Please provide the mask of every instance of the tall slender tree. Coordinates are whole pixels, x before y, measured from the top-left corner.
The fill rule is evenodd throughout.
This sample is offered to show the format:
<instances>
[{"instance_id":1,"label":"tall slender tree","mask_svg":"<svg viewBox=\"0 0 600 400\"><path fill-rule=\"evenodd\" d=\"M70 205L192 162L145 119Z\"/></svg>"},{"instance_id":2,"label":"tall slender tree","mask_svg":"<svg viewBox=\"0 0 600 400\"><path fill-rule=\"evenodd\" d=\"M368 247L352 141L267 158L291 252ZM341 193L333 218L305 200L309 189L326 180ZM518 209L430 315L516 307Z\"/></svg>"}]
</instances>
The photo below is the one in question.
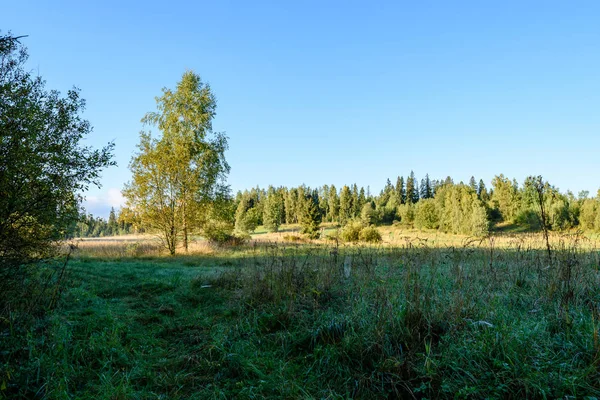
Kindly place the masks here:
<instances>
[{"instance_id":1,"label":"tall slender tree","mask_svg":"<svg viewBox=\"0 0 600 400\"><path fill-rule=\"evenodd\" d=\"M216 113L216 100L209 86L203 82L198 74L188 71L183 75L175 90L164 88L162 96L156 97L157 111L146 114L142 120L145 125L157 127L162 136L154 139L150 133L142 132L140 136L139 152L133 157L130 166L133 176L123 192L130 206L138 212L144 225L159 233L170 253L174 255L180 237L187 252L188 238L191 231L202 227L207 210L219 204L219 199L229 196L229 187L224 183L230 167L223 156L228 146L225 134L212 131L212 121Z\"/></svg>"},{"instance_id":2,"label":"tall slender tree","mask_svg":"<svg viewBox=\"0 0 600 400\"><path fill-rule=\"evenodd\" d=\"M428 174L427 173L425 177L421 182L420 193L420 197L423 199L428 199L433 197L433 193L431 185L431 182Z\"/></svg>"},{"instance_id":3,"label":"tall slender tree","mask_svg":"<svg viewBox=\"0 0 600 400\"><path fill-rule=\"evenodd\" d=\"M340 197L340 223L343 225L347 223L352 217L353 208L352 207L352 194L349 187L346 185L344 185L341 190Z\"/></svg>"},{"instance_id":4,"label":"tall slender tree","mask_svg":"<svg viewBox=\"0 0 600 400\"><path fill-rule=\"evenodd\" d=\"M406 202L409 203L413 204L417 202L419 198L418 189L414 172L412 170L407 180L406 187Z\"/></svg>"},{"instance_id":5,"label":"tall slender tree","mask_svg":"<svg viewBox=\"0 0 600 400\"><path fill-rule=\"evenodd\" d=\"M402 176L398 176L395 188L396 196L400 204L404 204L406 201L406 195L404 183L404 179Z\"/></svg>"}]
</instances>

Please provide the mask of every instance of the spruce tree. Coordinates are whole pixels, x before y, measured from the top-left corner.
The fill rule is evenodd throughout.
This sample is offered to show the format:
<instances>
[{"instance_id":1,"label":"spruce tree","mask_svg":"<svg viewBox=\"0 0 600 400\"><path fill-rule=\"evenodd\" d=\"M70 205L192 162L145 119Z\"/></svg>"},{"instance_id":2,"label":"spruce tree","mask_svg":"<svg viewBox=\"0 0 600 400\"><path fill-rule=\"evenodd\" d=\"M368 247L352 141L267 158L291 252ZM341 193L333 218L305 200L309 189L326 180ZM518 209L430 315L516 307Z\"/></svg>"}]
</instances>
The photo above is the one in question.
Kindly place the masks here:
<instances>
[{"instance_id":1,"label":"spruce tree","mask_svg":"<svg viewBox=\"0 0 600 400\"><path fill-rule=\"evenodd\" d=\"M474 177L475 176L471 176L469 183L469 185L476 193L478 189L478 186Z\"/></svg>"},{"instance_id":2,"label":"spruce tree","mask_svg":"<svg viewBox=\"0 0 600 400\"><path fill-rule=\"evenodd\" d=\"M319 202L318 192L316 190L305 195L303 203L303 209L301 221L302 228L301 232L310 238L315 239L319 238L320 232L320 224L322 220L318 202Z\"/></svg>"},{"instance_id":3,"label":"spruce tree","mask_svg":"<svg viewBox=\"0 0 600 400\"><path fill-rule=\"evenodd\" d=\"M115 211L114 207L111 207L111 208L108 221L108 234L111 235L116 235L119 233L118 230L118 225Z\"/></svg>"},{"instance_id":4,"label":"spruce tree","mask_svg":"<svg viewBox=\"0 0 600 400\"><path fill-rule=\"evenodd\" d=\"M339 221L340 207L340 200L335 186L332 184L329 190L328 208L329 206L328 213L331 221L334 222Z\"/></svg>"},{"instance_id":5,"label":"spruce tree","mask_svg":"<svg viewBox=\"0 0 600 400\"><path fill-rule=\"evenodd\" d=\"M359 193L358 199L359 203L361 206L365 204L367 200L366 199L365 191L363 187L361 187Z\"/></svg>"},{"instance_id":6,"label":"spruce tree","mask_svg":"<svg viewBox=\"0 0 600 400\"><path fill-rule=\"evenodd\" d=\"M490 201L489 200L490 196L489 195L484 182L481 178L480 180L477 189L477 194L478 198L484 202Z\"/></svg>"},{"instance_id":7,"label":"spruce tree","mask_svg":"<svg viewBox=\"0 0 600 400\"><path fill-rule=\"evenodd\" d=\"M352 218L352 195L350 189L346 184L342 188L340 195L340 204L339 219L341 224L344 225Z\"/></svg>"},{"instance_id":8,"label":"spruce tree","mask_svg":"<svg viewBox=\"0 0 600 400\"><path fill-rule=\"evenodd\" d=\"M419 199L418 189L416 183L415 175L413 171L411 171L410 175L407 180L406 187L406 203L415 204Z\"/></svg>"},{"instance_id":9,"label":"spruce tree","mask_svg":"<svg viewBox=\"0 0 600 400\"><path fill-rule=\"evenodd\" d=\"M426 176L421 182L421 186L420 191L421 189L421 196L419 196L423 199L428 199L433 197L433 194L431 186L431 182L429 177L427 173Z\"/></svg>"},{"instance_id":10,"label":"spruce tree","mask_svg":"<svg viewBox=\"0 0 600 400\"><path fill-rule=\"evenodd\" d=\"M275 190L271 185L267 192L266 198L264 199L263 216L263 224L267 231L272 232L277 232L281 224L281 210L283 207L283 200L280 196L279 192Z\"/></svg>"},{"instance_id":11,"label":"spruce tree","mask_svg":"<svg viewBox=\"0 0 600 400\"><path fill-rule=\"evenodd\" d=\"M356 182L352 187L352 217L356 217L360 215L360 212L361 204L359 204L358 193L358 188Z\"/></svg>"},{"instance_id":12,"label":"spruce tree","mask_svg":"<svg viewBox=\"0 0 600 400\"><path fill-rule=\"evenodd\" d=\"M397 199L401 203L399 204L404 204L406 201L406 196L404 184L404 179L402 176L398 176L397 179L395 190Z\"/></svg>"}]
</instances>

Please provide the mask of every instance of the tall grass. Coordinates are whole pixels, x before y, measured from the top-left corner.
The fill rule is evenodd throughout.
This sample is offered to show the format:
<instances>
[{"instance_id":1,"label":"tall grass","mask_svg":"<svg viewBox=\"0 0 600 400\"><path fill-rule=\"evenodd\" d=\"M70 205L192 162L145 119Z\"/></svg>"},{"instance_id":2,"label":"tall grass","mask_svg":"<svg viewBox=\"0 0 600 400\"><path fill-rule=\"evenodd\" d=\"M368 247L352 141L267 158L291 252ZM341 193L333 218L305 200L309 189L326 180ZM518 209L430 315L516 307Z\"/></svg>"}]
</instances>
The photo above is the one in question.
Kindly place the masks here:
<instances>
[{"instance_id":1,"label":"tall grass","mask_svg":"<svg viewBox=\"0 0 600 400\"><path fill-rule=\"evenodd\" d=\"M407 237L394 246L254 243L246 247L191 256L147 258L124 253L109 258L93 257L84 248L72 263L68 287L55 313L19 334L8 333L5 325L0 326L2 363L10 373L0 397L93 398L518 398L599 397L600 389L599 360L600 253L581 235L554 237L551 257L530 237L467 239L446 247L433 246L430 238Z\"/></svg>"}]
</instances>

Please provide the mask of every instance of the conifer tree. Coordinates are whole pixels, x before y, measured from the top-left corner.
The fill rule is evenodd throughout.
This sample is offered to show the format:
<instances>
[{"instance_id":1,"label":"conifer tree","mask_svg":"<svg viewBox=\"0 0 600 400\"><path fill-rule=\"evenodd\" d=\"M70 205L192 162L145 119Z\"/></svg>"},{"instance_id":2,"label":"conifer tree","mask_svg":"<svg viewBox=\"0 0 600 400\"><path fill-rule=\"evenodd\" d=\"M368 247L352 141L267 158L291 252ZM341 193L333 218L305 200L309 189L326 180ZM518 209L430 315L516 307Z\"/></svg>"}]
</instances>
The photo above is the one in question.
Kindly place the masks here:
<instances>
[{"instance_id":1,"label":"conifer tree","mask_svg":"<svg viewBox=\"0 0 600 400\"><path fill-rule=\"evenodd\" d=\"M320 224L322 220L318 202L319 202L318 192L315 190L311 192L307 191L304 198L302 210L301 224L302 228L301 232L312 239L317 239L320 234Z\"/></svg>"},{"instance_id":2,"label":"conifer tree","mask_svg":"<svg viewBox=\"0 0 600 400\"><path fill-rule=\"evenodd\" d=\"M272 232L278 232L279 228L281 224L281 210L283 207L283 200L280 196L279 192L275 190L271 185L267 192L266 198L264 199L263 218L263 224L267 231Z\"/></svg>"},{"instance_id":3,"label":"conifer tree","mask_svg":"<svg viewBox=\"0 0 600 400\"><path fill-rule=\"evenodd\" d=\"M115 210L112 206L109 214L108 225L108 234L111 235L116 235L119 233L118 230L118 225Z\"/></svg>"},{"instance_id":4,"label":"conifer tree","mask_svg":"<svg viewBox=\"0 0 600 400\"><path fill-rule=\"evenodd\" d=\"M396 196L400 204L404 204L406 201L406 194L404 184L404 179L402 176L398 176L396 184L395 189Z\"/></svg>"},{"instance_id":5,"label":"conifer tree","mask_svg":"<svg viewBox=\"0 0 600 400\"><path fill-rule=\"evenodd\" d=\"M426 176L421 182L421 196L419 196L423 199L428 199L433 197L433 194L431 186L431 182L428 174L426 174Z\"/></svg>"},{"instance_id":6,"label":"conifer tree","mask_svg":"<svg viewBox=\"0 0 600 400\"><path fill-rule=\"evenodd\" d=\"M489 201L490 197L486 188L484 181L480 179L477 189L477 194L478 198L484 202L485 202Z\"/></svg>"},{"instance_id":7,"label":"conifer tree","mask_svg":"<svg viewBox=\"0 0 600 400\"><path fill-rule=\"evenodd\" d=\"M329 206L328 212L329 218L330 216L330 221L334 222L339 221L340 207L340 200L335 186L331 185L329 189L328 208Z\"/></svg>"},{"instance_id":8,"label":"conifer tree","mask_svg":"<svg viewBox=\"0 0 600 400\"><path fill-rule=\"evenodd\" d=\"M367 202L364 187L361 187L359 193L358 200L360 205L364 205Z\"/></svg>"},{"instance_id":9,"label":"conifer tree","mask_svg":"<svg viewBox=\"0 0 600 400\"><path fill-rule=\"evenodd\" d=\"M329 202L329 186L326 184L320 188L318 192L319 198L319 204L320 210L323 220L328 221L330 221L330 216L328 215L329 209L328 200Z\"/></svg>"},{"instance_id":10,"label":"conifer tree","mask_svg":"<svg viewBox=\"0 0 600 400\"><path fill-rule=\"evenodd\" d=\"M478 190L478 186L474 177L475 176L471 176L469 183L470 188L474 190L473 191L477 192Z\"/></svg>"},{"instance_id":11,"label":"conifer tree","mask_svg":"<svg viewBox=\"0 0 600 400\"><path fill-rule=\"evenodd\" d=\"M418 201L419 197L418 190L416 183L415 175L413 171L411 171L410 175L407 180L406 187L406 203L414 204Z\"/></svg>"},{"instance_id":12,"label":"conifer tree","mask_svg":"<svg viewBox=\"0 0 600 400\"><path fill-rule=\"evenodd\" d=\"M361 204L359 204L358 193L358 188L356 183L352 185L352 217L356 217L360 214L360 210Z\"/></svg>"},{"instance_id":13,"label":"conifer tree","mask_svg":"<svg viewBox=\"0 0 600 400\"><path fill-rule=\"evenodd\" d=\"M293 224L298 222L297 215L298 215L297 211L298 207L298 192L297 188L291 188L287 193L284 204L285 208L286 216L286 224Z\"/></svg>"},{"instance_id":14,"label":"conifer tree","mask_svg":"<svg viewBox=\"0 0 600 400\"><path fill-rule=\"evenodd\" d=\"M339 214L340 224L345 225L352 217L352 194L349 187L345 184L342 188L340 195L340 209Z\"/></svg>"}]
</instances>

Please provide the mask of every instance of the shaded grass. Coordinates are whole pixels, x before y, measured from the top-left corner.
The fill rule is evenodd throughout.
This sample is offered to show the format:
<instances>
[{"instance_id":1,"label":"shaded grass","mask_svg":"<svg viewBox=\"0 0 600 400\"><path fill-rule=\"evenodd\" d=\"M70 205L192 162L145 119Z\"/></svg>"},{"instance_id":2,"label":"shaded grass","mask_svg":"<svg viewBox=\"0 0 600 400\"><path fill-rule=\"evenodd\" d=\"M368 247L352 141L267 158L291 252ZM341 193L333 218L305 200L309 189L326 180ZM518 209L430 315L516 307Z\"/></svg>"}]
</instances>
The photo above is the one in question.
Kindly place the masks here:
<instances>
[{"instance_id":1,"label":"shaded grass","mask_svg":"<svg viewBox=\"0 0 600 400\"><path fill-rule=\"evenodd\" d=\"M544 252L524 245L492 251L466 243L463 247L434 248L408 241L404 247L347 247L262 245L228 250L208 255L145 258L80 256L71 263L67 288L56 311L3 336L1 364L11 372L1 396L9 398L300 398L536 398L600 396L598 317L600 298L599 252L582 249L574 242L556 248L550 261Z\"/></svg>"}]
</instances>

